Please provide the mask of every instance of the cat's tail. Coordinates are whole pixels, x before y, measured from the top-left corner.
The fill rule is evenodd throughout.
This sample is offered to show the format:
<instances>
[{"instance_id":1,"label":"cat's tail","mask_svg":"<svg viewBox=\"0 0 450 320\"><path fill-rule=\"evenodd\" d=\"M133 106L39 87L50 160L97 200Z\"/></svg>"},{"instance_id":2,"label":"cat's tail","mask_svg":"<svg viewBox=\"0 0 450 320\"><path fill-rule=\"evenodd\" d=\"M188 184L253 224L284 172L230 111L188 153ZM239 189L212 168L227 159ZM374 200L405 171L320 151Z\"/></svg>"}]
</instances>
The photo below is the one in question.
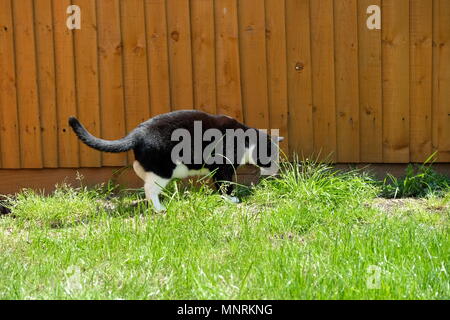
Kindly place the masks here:
<instances>
[{"instance_id":1,"label":"cat's tail","mask_svg":"<svg viewBox=\"0 0 450 320\"><path fill-rule=\"evenodd\" d=\"M95 149L106 152L116 153L125 152L134 148L136 143L133 132L127 136L121 139L112 141L108 140L105 140L95 137L87 131L83 125L74 117L69 117L69 124L80 140L87 145Z\"/></svg>"}]
</instances>

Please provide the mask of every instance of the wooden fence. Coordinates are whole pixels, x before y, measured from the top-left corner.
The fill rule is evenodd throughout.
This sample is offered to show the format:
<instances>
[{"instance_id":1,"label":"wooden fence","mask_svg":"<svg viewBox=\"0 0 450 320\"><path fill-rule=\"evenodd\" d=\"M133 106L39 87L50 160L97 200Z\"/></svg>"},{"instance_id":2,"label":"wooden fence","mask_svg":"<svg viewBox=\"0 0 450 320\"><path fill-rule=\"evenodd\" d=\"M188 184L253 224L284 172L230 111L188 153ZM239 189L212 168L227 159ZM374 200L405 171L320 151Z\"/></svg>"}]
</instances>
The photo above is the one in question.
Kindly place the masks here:
<instances>
[{"instance_id":1,"label":"wooden fence","mask_svg":"<svg viewBox=\"0 0 450 320\"><path fill-rule=\"evenodd\" d=\"M288 139L284 149L307 156L321 154L341 163L402 163L423 161L435 150L439 150L439 162L450 162L450 0L444 0L105 0L0 0L0 168L62 168L124 166L132 157L128 154L103 154L81 145L67 124L67 117L76 114L93 134L108 139L120 138L139 123L154 115L178 109L198 109L213 113L228 114L258 128L279 128ZM366 26L369 5L381 6L382 28L371 30ZM70 4L81 7L81 30L69 30L66 25Z\"/></svg>"}]
</instances>

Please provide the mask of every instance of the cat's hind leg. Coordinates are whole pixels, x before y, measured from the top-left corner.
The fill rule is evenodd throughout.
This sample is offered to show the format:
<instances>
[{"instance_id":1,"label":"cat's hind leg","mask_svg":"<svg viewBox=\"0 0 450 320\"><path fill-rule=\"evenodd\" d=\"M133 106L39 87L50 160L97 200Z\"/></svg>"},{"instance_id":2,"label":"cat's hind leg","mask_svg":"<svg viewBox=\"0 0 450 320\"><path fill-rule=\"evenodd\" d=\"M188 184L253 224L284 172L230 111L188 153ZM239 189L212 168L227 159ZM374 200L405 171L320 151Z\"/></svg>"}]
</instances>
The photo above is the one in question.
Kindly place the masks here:
<instances>
[{"instance_id":1,"label":"cat's hind leg","mask_svg":"<svg viewBox=\"0 0 450 320\"><path fill-rule=\"evenodd\" d=\"M144 187L146 198L148 202L152 202L156 211L160 212L165 210L165 207L160 203L159 196L162 190L166 187L170 180L171 179L165 179L160 177L152 172L145 171L138 161L134 161L133 166L134 170L139 177L144 181Z\"/></svg>"},{"instance_id":2,"label":"cat's hind leg","mask_svg":"<svg viewBox=\"0 0 450 320\"><path fill-rule=\"evenodd\" d=\"M137 160L135 160L133 164L133 168L137 176L143 180L144 182L146 179L147 172L145 170Z\"/></svg>"},{"instance_id":3,"label":"cat's hind leg","mask_svg":"<svg viewBox=\"0 0 450 320\"><path fill-rule=\"evenodd\" d=\"M166 179L161 177L157 175L152 172L147 172L144 187L145 192L147 200L149 201L151 200L154 206L154 207L157 212L164 211L165 207L160 203L159 196L162 190L166 187L170 180L171 179Z\"/></svg>"}]
</instances>

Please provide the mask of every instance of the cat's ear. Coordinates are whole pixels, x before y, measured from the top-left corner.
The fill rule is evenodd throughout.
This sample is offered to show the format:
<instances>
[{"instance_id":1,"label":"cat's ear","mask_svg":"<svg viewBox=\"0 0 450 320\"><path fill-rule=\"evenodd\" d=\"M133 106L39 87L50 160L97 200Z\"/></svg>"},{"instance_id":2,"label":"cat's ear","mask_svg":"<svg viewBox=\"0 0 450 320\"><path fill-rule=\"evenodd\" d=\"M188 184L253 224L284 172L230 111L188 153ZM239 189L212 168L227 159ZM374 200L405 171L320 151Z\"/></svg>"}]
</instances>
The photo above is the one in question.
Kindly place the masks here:
<instances>
[{"instance_id":1,"label":"cat's ear","mask_svg":"<svg viewBox=\"0 0 450 320\"><path fill-rule=\"evenodd\" d=\"M281 136L278 136L278 142L280 142L284 141L285 138Z\"/></svg>"}]
</instances>

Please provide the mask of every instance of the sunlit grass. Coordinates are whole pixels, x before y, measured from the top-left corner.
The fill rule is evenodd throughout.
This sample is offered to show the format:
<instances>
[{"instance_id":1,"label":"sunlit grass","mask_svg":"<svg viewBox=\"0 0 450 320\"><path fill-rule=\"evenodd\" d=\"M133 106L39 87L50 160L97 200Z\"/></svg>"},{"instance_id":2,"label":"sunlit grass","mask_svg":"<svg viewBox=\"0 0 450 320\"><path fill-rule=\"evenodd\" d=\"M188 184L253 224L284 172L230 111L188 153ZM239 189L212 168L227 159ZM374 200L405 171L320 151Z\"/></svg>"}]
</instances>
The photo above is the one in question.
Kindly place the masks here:
<instances>
[{"instance_id":1,"label":"sunlit grass","mask_svg":"<svg viewBox=\"0 0 450 320\"><path fill-rule=\"evenodd\" d=\"M196 189L180 189L176 183L170 186L164 201L168 209L167 214L155 214L143 203L133 204L143 198L142 191L130 192L109 188L96 189L61 187L49 197L27 190L9 202L13 213L0 219L0 299L11 299L261 299L450 299L450 243L449 238L450 194L449 190L420 200L393 204L376 200L381 188L379 183L359 172L336 172L326 165L315 163L287 164L279 179L270 178L251 189L239 188L238 193L244 195L242 204L228 203L206 185Z\"/></svg>"}]
</instances>

